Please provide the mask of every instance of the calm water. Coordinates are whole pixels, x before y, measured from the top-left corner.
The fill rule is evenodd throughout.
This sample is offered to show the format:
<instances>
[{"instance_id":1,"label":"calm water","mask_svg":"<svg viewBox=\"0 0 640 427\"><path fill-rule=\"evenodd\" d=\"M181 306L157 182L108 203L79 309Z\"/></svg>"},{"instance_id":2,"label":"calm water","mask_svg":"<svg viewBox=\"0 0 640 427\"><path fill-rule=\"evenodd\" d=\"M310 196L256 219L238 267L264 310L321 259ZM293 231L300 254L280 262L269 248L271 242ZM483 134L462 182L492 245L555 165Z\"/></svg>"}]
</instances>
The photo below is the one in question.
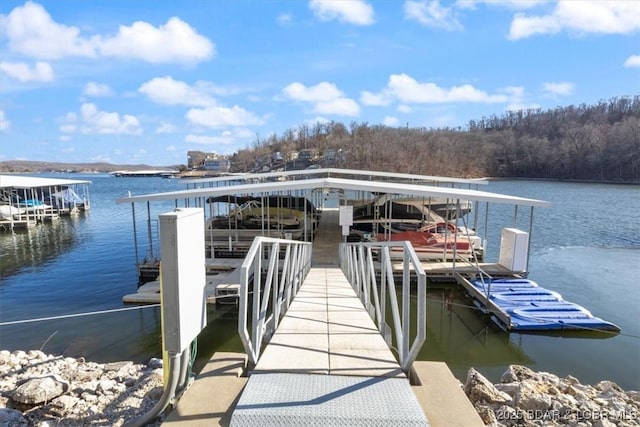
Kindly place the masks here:
<instances>
[{"instance_id":1,"label":"calm water","mask_svg":"<svg viewBox=\"0 0 640 427\"><path fill-rule=\"evenodd\" d=\"M554 207L535 210L531 246L530 277L545 287L558 291L568 300L586 306L593 314L620 325L622 333L615 335L596 333L520 334L502 332L487 322L454 287L429 291L428 338L419 358L446 361L459 378L463 378L468 368L473 366L495 381L509 364L523 364L563 376L570 374L589 384L608 378L628 389L640 389L640 188L635 186L520 181L496 181L479 189L551 201ZM181 181L156 178L114 178L104 175L88 175L81 178L90 180L91 211L74 219L65 218L55 224L46 224L26 232L0 235L0 322L122 308L122 296L136 291L136 276L130 205L115 205L115 199L128 193L143 194L185 188ZM83 357L100 362L129 359L143 362L160 353L160 313L156 307L138 310L0 327L0 349L42 349L47 352ZM209 325L199 338L199 351L203 356L217 350L242 351L236 331L237 319L233 309L209 307ZM516 220L512 206L490 205L488 260L497 259L500 227L514 226L528 231L529 209L520 208ZM152 218L173 208L171 204L161 205L152 205ZM146 210L139 206L136 213L139 228L146 217ZM442 303L445 297L454 299L450 307ZM146 235L147 229L139 229L138 235Z\"/></svg>"}]
</instances>

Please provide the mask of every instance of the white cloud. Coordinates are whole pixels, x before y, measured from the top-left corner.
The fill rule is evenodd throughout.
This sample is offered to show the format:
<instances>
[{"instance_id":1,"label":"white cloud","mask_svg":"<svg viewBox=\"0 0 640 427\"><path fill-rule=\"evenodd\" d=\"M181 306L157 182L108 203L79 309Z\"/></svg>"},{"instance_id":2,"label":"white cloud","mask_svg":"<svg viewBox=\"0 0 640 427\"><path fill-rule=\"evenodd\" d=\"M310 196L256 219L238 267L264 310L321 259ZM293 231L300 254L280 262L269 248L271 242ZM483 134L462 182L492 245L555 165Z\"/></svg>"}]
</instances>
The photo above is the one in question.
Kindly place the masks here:
<instances>
[{"instance_id":1,"label":"white cloud","mask_svg":"<svg viewBox=\"0 0 640 427\"><path fill-rule=\"evenodd\" d=\"M207 38L199 34L188 24L176 17L170 18L165 25L156 27L146 22L138 21L129 26L120 26L117 34L112 37L100 35L81 36L79 28L56 23L42 5L29 1L23 5L15 8L0 20L0 29L6 38L9 49L13 52L34 58L53 60L73 56L93 58L100 56L142 60L153 63L170 63L195 64L212 58L215 53L215 45Z\"/></svg>"},{"instance_id":2,"label":"white cloud","mask_svg":"<svg viewBox=\"0 0 640 427\"><path fill-rule=\"evenodd\" d=\"M395 117L391 116L386 116L383 121L383 124L387 126L394 127L396 127L398 124L399 123L399 119Z\"/></svg>"},{"instance_id":3,"label":"white cloud","mask_svg":"<svg viewBox=\"0 0 640 427\"><path fill-rule=\"evenodd\" d=\"M28 1L22 6L16 7L9 14L0 18L0 29L5 36L10 50L30 57L53 60L69 56L95 57L95 48L89 40L81 38L79 28L59 24L53 21L45 9L39 4Z\"/></svg>"},{"instance_id":4,"label":"white cloud","mask_svg":"<svg viewBox=\"0 0 640 427\"><path fill-rule=\"evenodd\" d=\"M361 92L360 101L363 105L372 106L385 106L389 105L392 101L387 95L383 93L377 94L367 91Z\"/></svg>"},{"instance_id":5,"label":"white cloud","mask_svg":"<svg viewBox=\"0 0 640 427\"><path fill-rule=\"evenodd\" d=\"M555 34L564 30L577 34L586 34L590 33L603 34L628 34L640 30L640 2L633 0L606 1L598 0L560 0L550 14L541 16L528 16L523 13L516 14L511 24L508 39L515 40L541 34Z\"/></svg>"},{"instance_id":6,"label":"white cloud","mask_svg":"<svg viewBox=\"0 0 640 427\"><path fill-rule=\"evenodd\" d=\"M404 6L405 18L416 21L423 25L431 27L440 28L447 30L461 30L463 27L455 16L453 8L441 6L438 0L424 1L416 1L410 0L405 2Z\"/></svg>"},{"instance_id":7,"label":"white cloud","mask_svg":"<svg viewBox=\"0 0 640 427\"><path fill-rule=\"evenodd\" d=\"M159 104L172 105L183 105L197 107L207 107L216 105L215 99L210 96L200 87L193 87L184 82L175 80L169 76L164 77L157 77L141 85L138 91L144 94L151 100Z\"/></svg>"},{"instance_id":8,"label":"white cloud","mask_svg":"<svg viewBox=\"0 0 640 427\"><path fill-rule=\"evenodd\" d=\"M85 134L122 134L137 135L143 133L139 121L135 116L125 114L121 117L118 113L99 111L94 103L84 103L81 107L80 114L81 128L81 132Z\"/></svg>"},{"instance_id":9,"label":"white cloud","mask_svg":"<svg viewBox=\"0 0 640 427\"><path fill-rule=\"evenodd\" d=\"M70 134L75 133L77 130L77 125L74 123L66 123L59 126L59 131L63 133Z\"/></svg>"},{"instance_id":10,"label":"white cloud","mask_svg":"<svg viewBox=\"0 0 640 427\"><path fill-rule=\"evenodd\" d=\"M156 134L166 134L175 133L176 131L176 127L172 124L164 122L162 122L155 131Z\"/></svg>"},{"instance_id":11,"label":"white cloud","mask_svg":"<svg viewBox=\"0 0 640 427\"><path fill-rule=\"evenodd\" d=\"M83 95L97 97L105 97L112 96L113 92L111 88L107 85L94 82L90 82L85 85L83 92Z\"/></svg>"},{"instance_id":12,"label":"white cloud","mask_svg":"<svg viewBox=\"0 0 640 427\"><path fill-rule=\"evenodd\" d=\"M640 67L640 55L632 55L625 61L624 66L627 67Z\"/></svg>"},{"instance_id":13,"label":"white cloud","mask_svg":"<svg viewBox=\"0 0 640 427\"><path fill-rule=\"evenodd\" d=\"M282 13L284 14L280 14L277 18L277 22L281 25L290 25L292 21L292 15L287 13Z\"/></svg>"},{"instance_id":14,"label":"white cloud","mask_svg":"<svg viewBox=\"0 0 640 427\"><path fill-rule=\"evenodd\" d=\"M6 132L10 129L11 123L6 117L5 114L4 110L0 109L0 131L2 132Z\"/></svg>"},{"instance_id":15,"label":"white cloud","mask_svg":"<svg viewBox=\"0 0 640 427\"><path fill-rule=\"evenodd\" d=\"M206 145L231 145L239 142L248 140L254 137L255 133L245 128L238 128L231 130L226 130L217 135L198 135L190 134L185 137L185 142Z\"/></svg>"},{"instance_id":16,"label":"white cloud","mask_svg":"<svg viewBox=\"0 0 640 427\"><path fill-rule=\"evenodd\" d=\"M525 103L525 99L526 95L525 88L521 86L509 86L500 89L499 92L505 94L508 98L508 104L505 109L507 111L514 111L536 109L541 107L537 104L529 104Z\"/></svg>"},{"instance_id":17,"label":"white cloud","mask_svg":"<svg viewBox=\"0 0 640 427\"><path fill-rule=\"evenodd\" d=\"M334 84L326 82L321 82L314 86L307 87L299 82L294 82L283 89L284 95L289 99L296 101L301 101L310 103L314 105L313 109L315 113L349 116L357 116L360 112L360 106L353 100L344 96L343 92L338 89Z\"/></svg>"},{"instance_id":18,"label":"white cloud","mask_svg":"<svg viewBox=\"0 0 640 427\"><path fill-rule=\"evenodd\" d=\"M165 151L172 152L176 152L177 150L177 149L174 145L170 145L165 148Z\"/></svg>"},{"instance_id":19,"label":"white cloud","mask_svg":"<svg viewBox=\"0 0 640 427\"><path fill-rule=\"evenodd\" d=\"M176 17L171 17L164 26L155 27L148 23L140 21L135 22L130 26L120 26L118 34L114 37L104 39L96 38L99 50L104 56L141 59L151 63L178 63L195 64L213 57L215 53L215 45L207 38L199 34L187 23Z\"/></svg>"},{"instance_id":20,"label":"white cloud","mask_svg":"<svg viewBox=\"0 0 640 427\"><path fill-rule=\"evenodd\" d=\"M412 108L409 106L404 104L400 104L397 108L397 111L406 114L413 113L413 108Z\"/></svg>"},{"instance_id":21,"label":"white cloud","mask_svg":"<svg viewBox=\"0 0 640 427\"><path fill-rule=\"evenodd\" d=\"M230 108L222 107L211 107L200 109L195 108L188 111L186 117L191 123L211 128L217 128L229 126L238 126L259 125L263 124L263 120L256 116L252 113L236 105Z\"/></svg>"},{"instance_id":22,"label":"white cloud","mask_svg":"<svg viewBox=\"0 0 640 427\"><path fill-rule=\"evenodd\" d=\"M348 1L338 0L310 0L309 7L317 18L324 21L334 20L335 19L341 22L358 25L372 25L375 21L373 7L365 1L361 0L352 0Z\"/></svg>"},{"instance_id":23,"label":"white cloud","mask_svg":"<svg viewBox=\"0 0 640 427\"><path fill-rule=\"evenodd\" d=\"M24 63L4 62L0 62L0 70L7 74L9 76L21 82L49 82L54 80L54 73L50 64L46 62L37 62L33 68L28 64Z\"/></svg>"},{"instance_id":24,"label":"white cloud","mask_svg":"<svg viewBox=\"0 0 640 427\"><path fill-rule=\"evenodd\" d=\"M234 142L234 141L231 135L227 133L226 135L214 136L196 135L190 134L185 137L185 142L205 145L224 144L230 144Z\"/></svg>"},{"instance_id":25,"label":"white cloud","mask_svg":"<svg viewBox=\"0 0 640 427\"><path fill-rule=\"evenodd\" d=\"M549 82L547 83L543 83L543 90L549 95L554 97L559 96L566 96L572 93L574 88L574 84L569 82Z\"/></svg>"},{"instance_id":26,"label":"white cloud","mask_svg":"<svg viewBox=\"0 0 640 427\"><path fill-rule=\"evenodd\" d=\"M390 76L387 86L383 91L383 95L392 97L405 104L466 102L479 103L494 103L507 102L507 96L500 94L490 95L468 84L447 88L443 88L431 82L425 83L420 83L408 75L404 74L395 74Z\"/></svg>"},{"instance_id":27,"label":"white cloud","mask_svg":"<svg viewBox=\"0 0 640 427\"><path fill-rule=\"evenodd\" d=\"M481 4L509 9L520 10L529 9L548 2L548 0L457 0L454 5L460 9L476 9L476 5Z\"/></svg>"}]
</instances>

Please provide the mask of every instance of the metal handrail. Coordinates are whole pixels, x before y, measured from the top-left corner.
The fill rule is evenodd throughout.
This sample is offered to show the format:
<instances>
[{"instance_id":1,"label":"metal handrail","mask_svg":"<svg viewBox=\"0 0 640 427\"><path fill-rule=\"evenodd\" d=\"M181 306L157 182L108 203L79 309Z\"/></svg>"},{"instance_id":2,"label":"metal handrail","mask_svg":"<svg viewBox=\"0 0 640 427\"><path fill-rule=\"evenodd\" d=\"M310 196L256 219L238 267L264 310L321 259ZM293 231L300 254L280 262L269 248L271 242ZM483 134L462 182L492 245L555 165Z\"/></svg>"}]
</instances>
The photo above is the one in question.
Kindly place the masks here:
<instances>
[{"instance_id":1,"label":"metal handrail","mask_svg":"<svg viewBox=\"0 0 640 427\"><path fill-rule=\"evenodd\" d=\"M405 373L409 372L426 338L426 276L419 259L412 246L408 241L398 242L343 243L340 246L341 268L389 346L393 348L393 338L386 333L390 328L386 323L387 306L390 305L393 327L393 334L400 365ZM390 252L395 252L402 252L402 301L400 305L396 292L396 286ZM411 342L411 287L413 281L417 289L415 293L417 298L415 335ZM378 282L374 261L379 263L380 273Z\"/></svg>"},{"instance_id":2,"label":"metal handrail","mask_svg":"<svg viewBox=\"0 0 640 427\"><path fill-rule=\"evenodd\" d=\"M260 355L263 343L270 338L303 282L311 267L311 258L312 248L311 243L265 237L256 237L253 242L240 269L239 317L238 330L245 351L248 356L251 365L255 366ZM251 305L249 301L249 293L252 293ZM251 320L248 319L249 309L251 310ZM283 251L285 256L280 257Z\"/></svg>"}]
</instances>

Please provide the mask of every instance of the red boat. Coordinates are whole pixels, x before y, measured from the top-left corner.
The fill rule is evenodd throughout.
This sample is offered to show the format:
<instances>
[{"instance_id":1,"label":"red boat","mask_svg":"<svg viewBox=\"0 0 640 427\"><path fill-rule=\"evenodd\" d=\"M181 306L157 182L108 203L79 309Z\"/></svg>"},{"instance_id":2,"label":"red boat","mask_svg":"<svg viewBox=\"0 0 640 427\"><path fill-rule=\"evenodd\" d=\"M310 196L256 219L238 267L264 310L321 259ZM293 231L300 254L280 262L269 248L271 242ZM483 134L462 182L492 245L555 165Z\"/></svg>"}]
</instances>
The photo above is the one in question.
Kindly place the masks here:
<instances>
[{"instance_id":1,"label":"red boat","mask_svg":"<svg viewBox=\"0 0 640 427\"><path fill-rule=\"evenodd\" d=\"M444 260L459 259L469 260L473 259L473 246L469 238L460 235L455 233L438 233L427 231L402 231L378 236L378 241L407 241L411 243L416 253L420 259L440 259ZM399 247L396 251L402 251ZM455 228L454 224L449 225Z\"/></svg>"}]
</instances>

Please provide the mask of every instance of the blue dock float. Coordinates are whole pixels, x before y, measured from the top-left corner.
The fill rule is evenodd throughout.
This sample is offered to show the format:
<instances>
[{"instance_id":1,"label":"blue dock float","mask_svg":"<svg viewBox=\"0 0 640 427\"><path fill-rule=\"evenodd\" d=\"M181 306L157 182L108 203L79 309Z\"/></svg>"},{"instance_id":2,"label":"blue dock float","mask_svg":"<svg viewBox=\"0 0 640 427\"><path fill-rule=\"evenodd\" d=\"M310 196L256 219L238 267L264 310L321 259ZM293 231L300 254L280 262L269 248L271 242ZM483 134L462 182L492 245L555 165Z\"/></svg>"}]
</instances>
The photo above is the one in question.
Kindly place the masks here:
<instances>
[{"instance_id":1,"label":"blue dock float","mask_svg":"<svg viewBox=\"0 0 640 427\"><path fill-rule=\"evenodd\" d=\"M477 306L493 313L491 319L500 327L507 330L520 331L587 330L612 331L619 332L620 328L616 325L595 316L587 309L577 304L565 301L559 293L540 287L534 280L517 278L481 279L466 280L468 289L474 289L471 293Z\"/></svg>"}]
</instances>

